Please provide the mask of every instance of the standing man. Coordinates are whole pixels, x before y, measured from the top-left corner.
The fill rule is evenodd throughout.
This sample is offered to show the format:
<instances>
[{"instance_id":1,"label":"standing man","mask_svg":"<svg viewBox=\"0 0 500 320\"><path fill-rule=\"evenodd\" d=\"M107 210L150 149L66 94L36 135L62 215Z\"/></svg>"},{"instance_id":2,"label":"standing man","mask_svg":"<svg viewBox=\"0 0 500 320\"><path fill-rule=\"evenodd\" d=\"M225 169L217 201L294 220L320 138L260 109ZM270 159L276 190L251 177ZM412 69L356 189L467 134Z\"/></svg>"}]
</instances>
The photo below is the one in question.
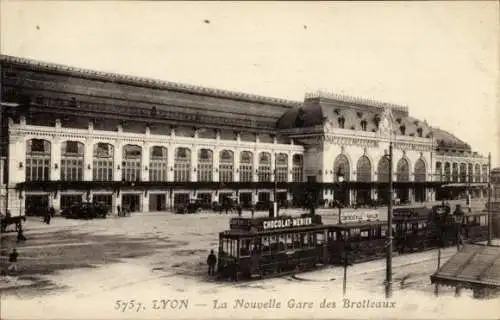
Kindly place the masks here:
<instances>
[{"instance_id":1,"label":"standing man","mask_svg":"<svg viewBox=\"0 0 500 320\"><path fill-rule=\"evenodd\" d=\"M210 253L207 258L208 270L209 277L210 276L214 276L215 274L215 266L217 262L217 259L215 255L213 250L211 250Z\"/></svg>"}]
</instances>

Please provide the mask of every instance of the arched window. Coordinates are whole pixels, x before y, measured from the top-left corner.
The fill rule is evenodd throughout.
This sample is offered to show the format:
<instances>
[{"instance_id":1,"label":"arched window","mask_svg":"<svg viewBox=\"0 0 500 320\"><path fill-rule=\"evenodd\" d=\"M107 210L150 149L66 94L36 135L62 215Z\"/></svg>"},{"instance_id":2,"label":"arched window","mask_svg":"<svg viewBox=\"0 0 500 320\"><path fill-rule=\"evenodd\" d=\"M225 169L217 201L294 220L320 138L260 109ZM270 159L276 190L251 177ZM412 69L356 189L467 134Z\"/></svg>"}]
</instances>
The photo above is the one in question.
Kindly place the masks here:
<instances>
[{"instance_id":1,"label":"arched window","mask_svg":"<svg viewBox=\"0 0 500 320\"><path fill-rule=\"evenodd\" d=\"M191 181L191 150L187 148L178 147L175 152L174 167L174 181L181 182L185 182Z\"/></svg>"},{"instance_id":2,"label":"arched window","mask_svg":"<svg viewBox=\"0 0 500 320\"><path fill-rule=\"evenodd\" d=\"M293 170L293 182L302 182L303 180L303 159L302 155L298 154L295 154L292 159L292 163L293 167L292 172Z\"/></svg>"},{"instance_id":3,"label":"arched window","mask_svg":"<svg viewBox=\"0 0 500 320\"><path fill-rule=\"evenodd\" d=\"M467 167L466 163L460 163L459 171L459 176L460 182L464 183L466 182L467 172Z\"/></svg>"},{"instance_id":4,"label":"arched window","mask_svg":"<svg viewBox=\"0 0 500 320\"><path fill-rule=\"evenodd\" d=\"M259 155L259 160L258 177L258 181L261 182L271 181L271 154L266 152L261 152Z\"/></svg>"},{"instance_id":5,"label":"arched window","mask_svg":"<svg viewBox=\"0 0 500 320\"><path fill-rule=\"evenodd\" d=\"M243 151L240 153L239 176L240 174L239 179L241 182L252 182L253 180L253 156L252 152L248 151Z\"/></svg>"},{"instance_id":6,"label":"arched window","mask_svg":"<svg viewBox=\"0 0 500 320\"><path fill-rule=\"evenodd\" d=\"M441 181L443 181L444 177L443 176L443 170L442 163L440 162L436 162L436 164L435 175L436 175L438 180Z\"/></svg>"},{"instance_id":7,"label":"arched window","mask_svg":"<svg viewBox=\"0 0 500 320\"><path fill-rule=\"evenodd\" d=\"M84 144L80 142L76 141L66 141L61 144L61 173L60 171L62 181L79 181L83 180L84 160Z\"/></svg>"},{"instance_id":8,"label":"arched window","mask_svg":"<svg viewBox=\"0 0 500 320\"><path fill-rule=\"evenodd\" d=\"M360 123L362 131L367 131L367 122L366 120L362 120Z\"/></svg>"},{"instance_id":9,"label":"arched window","mask_svg":"<svg viewBox=\"0 0 500 320\"><path fill-rule=\"evenodd\" d=\"M389 161L387 157L385 156L383 156L379 161L377 169L378 181L379 182L388 182L389 180Z\"/></svg>"},{"instance_id":10,"label":"arched window","mask_svg":"<svg viewBox=\"0 0 500 320\"><path fill-rule=\"evenodd\" d=\"M197 175L197 181L199 181L208 182L213 181L213 154L212 150L208 149L201 149L199 150L198 151L198 163L197 168L198 166Z\"/></svg>"},{"instance_id":11,"label":"arched window","mask_svg":"<svg viewBox=\"0 0 500 320\"><path fill-rule=\"evenodd\" d=\"M482 182L488 182L488 165L482 165L482 171L481 169L482 175Z\"/></svg>"},{"instance_id":12,"label":"arched window","mask_svg":"<svg viewBox=\"0 0 500 320\"><path fill-rule=\"evenodd\" d=\"M93 147L93 181L113 181L114 163L114 149L113 145L106 143L96 143Z\"/></svg>"},{"instance_id":13,"label":"arched window","mask_svg":"<svg viewBox=\"0 0 500 320\"><path fill-rule=\"evenodd\" d=\"M445 180L446 182L450 182L451 180L451 166L449 162L446 162L445 165L444 170Z\"/></svg>"},{"instance_id":14,"label":"arched window","mask_svg":"<svg viewBox=\"0 0 500 320\"><path fill-rule=\"evenodd\" d=\"M49 141L40 139L31 139L26 142L26 166L25 181L37 181L50 180L51 152L51 145Z\"/></svg>"},{"instance_id":15,"label":"arched window","mask_svg":"<svg viewBox=\"0 0 500 320\"><path fill-rule=\"evenodd\" d=\"M403 158L401 158L398 163L397 166L397 181L400 182L405 182L409 181L409 164L407 160Z\"/></svg>"},{"instance_id":16,"label":"arched window","mask_svg":"<svg viewBox=\"0 0 500 320\"><path fill-rule=\"evenodd\" d=\"M418 128L417 129L417 135L418 137L422 137L423 133L423 129L420 127Z\"/></svg>"},{"instance_id":17,"label":"arched window","mask_svg":"<svg viewBox=\"0 0 500 320\"><path fill-rule=\"evenodd\" d=\"M142 152L142 147L135 145L126 145L123 147L122 162L122 180L127 181L141 181L141 174Z\"/></svg>"},{"instance_id":18,"label":"arched window","mask_svg":"<svg viewBox=\"0 0 500 320\"><path fill-rule=\"evenodd\" d=\"M372 174L371 162L367 156L363 155L358 159L356 168L357 174L357 181L362 182L371 182L371 172Z\"/></svg>"},{"instance_id":19,"label":"arched window","mask_svg":"<svg viewBox=\"0 0 500 320\"><path fill-rule=\"evenodd\" d=\"M338 122L339 128L345 128L345 118L342 116L338 118Z\"/></svg>"},{"instance_id":20,"label":"arched window","mask_svg":"<svg viewBox=\"0 0 500 320\"><path fill-rule=\"evenodd\" d=\"M475 164L474 176L475 178L474 177L474 182L480 182L481 180L481 168L480 164Z\"/></svg>"},{"instance_id":21,"label":"arched window","mask_svg":"<svg viewBox=\"0 0 500 320\"><path fill-rule=\"evenodd\" d=\"M405 135L406 133L406 129L405 125L401 125L400 127L400 131L401 135Z\"/></svg>"},{"instance_id":22,"label":"arched window","mask_svg":"<svg viewBox=\"0 0 500 320\"><path fill-rule=\"evenodd\" d=\"M276 173L276 177L275 177L277 182L287 182L288 180L288 155L284 153L278 153L277 155L276 153L275 163Z\"/></svg>"},{"instance_id":23,"label":"arched window","mask_svg":"<svg viewBox=\"0 0 500 320\"><path fill-rule=\"evenodd\" d=\"M425 163L422 159L418 159L415 164L414 170L415 178L414 180L417 182L425 182L426 180L426 167Z\"/></svg>"},{"instance_id":24,"label":"arched window","mask_svg":"<svg viewBox=\"0 0 500 320\"><path fill-rule=\"evenodd\" d=\"M168 152L167 148L159 146L152 146L150 149L149 177L149 181L167 181L168 156Z\"/></svg>"},{"instance_id":25,"label":"arched window","mask_svg":"<svg viewBox=\"0 0 500 320\"><path fill-rule=\"evenodd\" d=\"M458 165L457 163L453 163L452 166L452 181L454 182L458 182L459 176Z\"/></svg>"},{"instance_id":26,"label":"arched window","mask_svg":"<svg viewBox=\"0 0 500 320\"><path fill-rule=\"evenodd\" d=\"M473 164L471 163L468 164L468 169L467 182L473 182Z\"/></svg>"},{"instance_id":27,"label":"arched window","mask_svg":"<svg viewBox=\"0 0 500 320\"><path fill-rule=\"evenodd\" d=\"M228 150L222 150L219 154L219 181L222 182L230 182L234 181L233 176L234 160L234 156L232 151Z\"/></svg>"},{"instance_id":28,"label":"arched window","mask_svg":"<svg viewBox=\"0 0 500 320\"><path fill-rule=\"evenodd\" d=\"M343 154L339 154L336 158L334 162L334 167L333 165L334 171L335 181L340 181L340 176L345 181L349 181L350 171L350 166L348 158Z\"/></svg>"}]
</instances>

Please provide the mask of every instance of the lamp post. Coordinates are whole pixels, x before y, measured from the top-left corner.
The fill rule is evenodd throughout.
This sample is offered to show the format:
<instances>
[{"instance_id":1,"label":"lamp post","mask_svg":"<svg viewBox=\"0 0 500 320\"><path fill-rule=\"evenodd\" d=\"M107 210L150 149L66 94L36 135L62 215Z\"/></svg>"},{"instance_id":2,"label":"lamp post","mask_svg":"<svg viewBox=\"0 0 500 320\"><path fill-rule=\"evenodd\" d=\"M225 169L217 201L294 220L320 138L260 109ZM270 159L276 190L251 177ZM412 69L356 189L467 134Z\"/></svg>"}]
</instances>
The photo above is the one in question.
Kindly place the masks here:
<instances>
[{"instance_id":1,"label":"lamp post","mask_svg":"<svg viewBox=\"0 0 500 320\"><path fill-rule=\"evenodd\" d=\"M387 229L387 240L386 263L386 275L385 288L386 298L390 298L392 295L392 237L392 216L393 206L392 202L393 196L393 179L392 175L393 167L392 163L393 161L393 148L392 141L390 141L389 146L389 153L388 157L389 161L389 174L388 197L388 206Z\"/></svg>"},{"instance_id":2,"label":"lamp post","mask_svg":"<svg viewBox=\"0 0 500 320\"><path fill-rule=\"evenodd\" d=\"M344 178L342 174L339 174L337 177L339 185L338 189L339 193L339 198L337 202L338 210L338 224L341 224L341 210L343 205L340 199L342 193L342 197L343 195L343 186Z\"/></svg>"},{"instance_id":3,"label":"lamp post","mask_svg":"<svg viewBox=\"0 0 500 320\"><path fill-rule=\"evenodd\" d=\"M491 245L492 243L492 217L491 190L491 153L489 153L488 156L488 175L487 179L488 183L488 206L487 204L488 212L488 236L487 245Z\"/></svg>"},{"instance_id":4,"label":"lamp post","mask_svg":"<svg viewBox=\"0 0 500 320\"><path fill-rule=\"evenodd\" d=\"M276 217L280 216L279 215L278 211L277 198L277 180L276 169L274 169L274 178L273 195L274 193L273 200L273 210Z\"/></svg>"}]
</instances>

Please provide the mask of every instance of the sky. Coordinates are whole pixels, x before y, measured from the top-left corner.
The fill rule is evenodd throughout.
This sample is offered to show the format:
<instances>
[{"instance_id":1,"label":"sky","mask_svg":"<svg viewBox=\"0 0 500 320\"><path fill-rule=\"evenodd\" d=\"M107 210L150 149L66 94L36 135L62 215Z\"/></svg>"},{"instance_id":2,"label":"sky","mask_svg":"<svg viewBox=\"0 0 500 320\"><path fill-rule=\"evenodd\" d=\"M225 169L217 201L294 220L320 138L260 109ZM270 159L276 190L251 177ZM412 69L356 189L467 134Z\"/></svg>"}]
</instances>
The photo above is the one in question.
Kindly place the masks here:
<instances>
[{"instance_id":1,"label":"sky","mask_svg":"<svg viewBox=\"0 0 500 320\"><path fill-rule=\"evenodd\" d=\"M497 1L441 2L217 2L128 2L65 1L46 2L4 0L0 2L0 53L103 71L121 73L302 101L306 92L322 90L407 105L411 115L450 132L471 145L474 150L486 155L491 152L494 166L500 165L499 31L499 6Z\"/></svg>"}]
</instances>

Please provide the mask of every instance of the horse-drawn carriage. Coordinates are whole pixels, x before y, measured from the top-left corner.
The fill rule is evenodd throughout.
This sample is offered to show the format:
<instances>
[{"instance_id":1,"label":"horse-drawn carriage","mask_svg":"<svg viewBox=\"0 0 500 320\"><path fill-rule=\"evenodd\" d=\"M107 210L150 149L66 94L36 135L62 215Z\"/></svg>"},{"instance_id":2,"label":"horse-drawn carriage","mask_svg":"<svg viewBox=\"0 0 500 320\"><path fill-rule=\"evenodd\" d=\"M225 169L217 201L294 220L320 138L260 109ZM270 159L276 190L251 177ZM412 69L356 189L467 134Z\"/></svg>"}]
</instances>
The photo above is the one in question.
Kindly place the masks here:
<instances>
[{"instance_id":1,"label":"horse-drawn carriage","mask_svg":"<svg viewBox=\"0 0 500 320\"><path fill-rule=\"evenodd\" d=\"M17 231L22 227L22 223L26 221L26 217L24 216L15 216L13 217L9 215L5 216L2 215L0 218L0 231L2 232L6 232L7 228L11 225L15 225L15 231Z\"/></svg>"}]
</instances>

